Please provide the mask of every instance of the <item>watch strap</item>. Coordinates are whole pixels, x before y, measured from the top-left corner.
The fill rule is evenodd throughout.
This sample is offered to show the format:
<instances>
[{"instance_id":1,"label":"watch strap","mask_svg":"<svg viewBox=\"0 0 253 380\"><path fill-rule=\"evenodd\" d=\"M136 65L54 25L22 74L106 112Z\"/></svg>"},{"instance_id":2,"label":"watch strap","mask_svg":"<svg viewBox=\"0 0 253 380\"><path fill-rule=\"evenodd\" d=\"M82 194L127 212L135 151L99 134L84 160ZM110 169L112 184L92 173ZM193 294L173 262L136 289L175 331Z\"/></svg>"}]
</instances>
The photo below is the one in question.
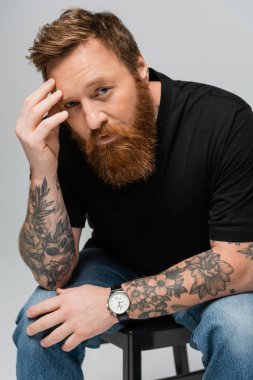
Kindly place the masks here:
<instances>
[{"instance_id":1,"label":"watch strap","mask_svg":"<svg viewBox=\"0 0 253 380\"><path fill-rule=\"evenodd\" d=\"M119 321L120 322L125 321L129 321L130 318L129 317L128 313L126 312L122 314L117 314L116 316Z\"/></svg>"},{"instance_id":2,"label":"watch strap","mask_svg":"<svg viewBox=\"0 0 253 380\"><path fill-rule=\"evenodd\" d=\"M111 291L114 291L119 290L123 291L122 286L121 288L121 283L116 285L111 286Z\"/></svg>"}]
</instances>

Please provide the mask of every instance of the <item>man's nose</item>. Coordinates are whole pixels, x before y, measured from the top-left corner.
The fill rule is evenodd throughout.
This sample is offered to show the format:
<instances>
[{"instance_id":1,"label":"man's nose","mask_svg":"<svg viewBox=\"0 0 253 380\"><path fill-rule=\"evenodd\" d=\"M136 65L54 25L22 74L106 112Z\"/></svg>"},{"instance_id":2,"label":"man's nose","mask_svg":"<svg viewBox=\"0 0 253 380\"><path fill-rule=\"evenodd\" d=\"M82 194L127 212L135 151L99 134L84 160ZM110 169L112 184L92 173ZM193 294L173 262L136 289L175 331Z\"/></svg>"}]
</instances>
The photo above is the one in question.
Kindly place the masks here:
<instances>
[{"instance_id":1,"label":"man's nose","mask_svg":"<svg viewBox=\"0 0 253 380\"><path fill-rule=\"evenodd\" d=\"M86 106L85 111L85 115L86 123L89 129L94 130L99 128L108 121L108 119L106 113L98 109L90 107L88 109Z\"/></svg>"}]
</instances>

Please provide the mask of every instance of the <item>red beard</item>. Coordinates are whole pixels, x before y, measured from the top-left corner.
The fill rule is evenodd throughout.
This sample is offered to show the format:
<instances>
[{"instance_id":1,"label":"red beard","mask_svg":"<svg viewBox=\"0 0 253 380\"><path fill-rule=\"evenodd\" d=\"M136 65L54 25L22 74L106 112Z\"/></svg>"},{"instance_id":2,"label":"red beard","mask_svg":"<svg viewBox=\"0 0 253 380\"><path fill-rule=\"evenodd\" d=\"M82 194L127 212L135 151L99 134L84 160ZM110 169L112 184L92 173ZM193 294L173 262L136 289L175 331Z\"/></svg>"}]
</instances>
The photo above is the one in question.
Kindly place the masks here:
<instances>
[{"instance_id":1,"label":"red beard","mask_svg":"<svg viewBox=\"0 0 253 380\"><path fill-rule=\"evenodd\" d=\"M89 141L85 142L77 133L70 129L73 138L77 143L80 149L85 155L89 164L103 181L115 188L119 188L125 185L142 180L146 180L155 169L155 151L157 136L155 121L156 117L155 107L147 84L135 78L137 94L137 100L135 110L135 118L132 125L120 124L112 124L107 123L103 125L98 129L92 131ZM104 145L98 145L97 142L102 136L112 136L114 135L119 136L116 140Z\"/></svg>"}]
</instances>

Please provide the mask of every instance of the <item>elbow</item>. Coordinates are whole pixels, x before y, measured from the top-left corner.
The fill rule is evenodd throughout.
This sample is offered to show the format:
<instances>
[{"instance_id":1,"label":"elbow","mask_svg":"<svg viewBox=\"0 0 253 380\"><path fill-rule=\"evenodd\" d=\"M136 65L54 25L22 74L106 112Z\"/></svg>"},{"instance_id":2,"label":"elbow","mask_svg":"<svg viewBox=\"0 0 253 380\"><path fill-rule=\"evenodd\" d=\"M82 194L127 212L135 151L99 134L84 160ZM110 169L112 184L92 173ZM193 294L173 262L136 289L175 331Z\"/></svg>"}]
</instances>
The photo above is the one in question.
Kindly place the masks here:
<instances>
[{"instance_id":1,"label":"elbow","mask_svg":"<svg viewBox=\"0 0 253 380\"><path fill-rule=\"evenodd\" d=\"M70 272L61 278L57 280L53 279L50 279L44 276L39 278L38 278L34 276L35 279L39 286L46 290L52 291L56 291L57 288L62 288L68 284L70 280L72 275L72 271Z\"/></svg>"},{"instance_id":2,"label":"elbow","mask_svg":"<svg viewBox=\"0 0 253 380\"><path fill-rule=\"evenodd\" d=\"M72 258L72 261L64 268L65 270L63 271L63 265L59 263L59 267L55 268L50 268L51 270L49 271L44 268L32 272L35 279L38 284L43 288L47 290L55 291L57 288L61 288L67 285L69 282L72 276L72 274L78 262L79 257L80 256L75 253Z\"/></svg>"},{"instance_id":3,"label":"elbow","mask_svg":"<svg viewBox=\"0 0 253 380\"><path fill-rule=\"evenodd\" d=\"M58 271L58 272L54 270L47 273L47 275L43 275L43 274L38 275L38 272L36 272L36 276L34 272L33 273L34 277L37 283L43 288L47 290L55 291L58 288L62 288L68 284L71 279L74 270L77 264L80 256L75 253L73 257L71 262L63 273L62 272L62 266L60 271L60 267L59 266Z\"/></svg>"}]
</instances>

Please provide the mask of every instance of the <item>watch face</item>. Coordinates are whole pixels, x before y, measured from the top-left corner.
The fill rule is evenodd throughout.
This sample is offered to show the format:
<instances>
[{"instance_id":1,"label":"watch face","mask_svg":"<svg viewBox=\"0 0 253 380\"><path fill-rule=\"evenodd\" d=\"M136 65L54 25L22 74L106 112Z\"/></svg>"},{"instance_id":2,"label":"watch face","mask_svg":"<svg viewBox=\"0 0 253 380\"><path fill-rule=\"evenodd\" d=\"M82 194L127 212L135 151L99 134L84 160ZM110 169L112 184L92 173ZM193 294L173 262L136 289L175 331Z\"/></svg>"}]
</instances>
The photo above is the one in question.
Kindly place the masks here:
<instances>
[{"instance_id":1,"label":"watch face","mask_svg":"<svg viewBox=\"0 0 253 380\"><path fill-rule=\"evenodd\" d=\"M109 308L115 313L118 314L123 314L128 310L130 303L130 301L128 297L124 292L120 291L115 291L110 297L108 303Z\"/></svg>"}]
</instances>

